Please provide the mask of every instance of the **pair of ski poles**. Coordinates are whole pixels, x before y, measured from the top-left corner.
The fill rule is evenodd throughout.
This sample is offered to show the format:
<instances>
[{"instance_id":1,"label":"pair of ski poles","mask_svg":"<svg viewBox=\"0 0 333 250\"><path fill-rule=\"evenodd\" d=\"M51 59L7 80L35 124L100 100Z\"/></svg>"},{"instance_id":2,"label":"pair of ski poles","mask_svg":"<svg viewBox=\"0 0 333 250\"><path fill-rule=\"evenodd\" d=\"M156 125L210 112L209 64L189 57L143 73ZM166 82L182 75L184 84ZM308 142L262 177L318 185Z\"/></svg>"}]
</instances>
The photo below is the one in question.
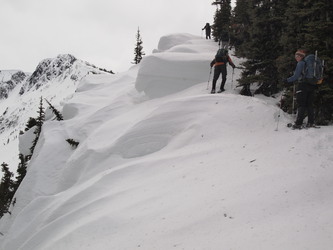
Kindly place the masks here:
<instances>
[{"instance_id":1,"label":"pair of ski poles","mask_svg":"<svg viewBox=\"0 0 333 250\"><path fill-rule=\"evenodd\" d=\"M208 80L207 87L207 91L209 89L209 85L212 71L212 67L211 66ZM232 77L231 90L233 87L234 73L234 67L233 69Z\"/></svg>"}]
</instances>

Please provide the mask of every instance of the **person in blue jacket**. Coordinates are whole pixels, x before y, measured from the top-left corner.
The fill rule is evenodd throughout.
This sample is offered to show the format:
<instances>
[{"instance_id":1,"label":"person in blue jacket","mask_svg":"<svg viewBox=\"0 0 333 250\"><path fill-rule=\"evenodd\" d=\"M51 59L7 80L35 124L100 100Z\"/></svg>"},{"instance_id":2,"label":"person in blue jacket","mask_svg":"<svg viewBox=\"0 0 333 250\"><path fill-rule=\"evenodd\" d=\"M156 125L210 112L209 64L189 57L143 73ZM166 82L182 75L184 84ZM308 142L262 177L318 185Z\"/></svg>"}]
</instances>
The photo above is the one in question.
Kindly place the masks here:
<instances>
[{"instance_id":1,"label":"person in blue jacket","mask_svg":"<svg viewBox=\"0 0 333 250\"><path fill-rule=\"evenodd\" d=\"M314 127L314 110L313 106L314 96L316 86L309 83L305 80L304 72L305 64L304 58L306 57L307 51L304 49L298 49L295 54L295 58L297 62L296 68L293 75L285 80L283 81L287 84L294 82L298 82L298 87L296 93L296 98L298 106L297 117L295 123L292 127L295 129L301 129L303 122L307 112L308 119L306 127Z\"/></svg>"}]
</instances>

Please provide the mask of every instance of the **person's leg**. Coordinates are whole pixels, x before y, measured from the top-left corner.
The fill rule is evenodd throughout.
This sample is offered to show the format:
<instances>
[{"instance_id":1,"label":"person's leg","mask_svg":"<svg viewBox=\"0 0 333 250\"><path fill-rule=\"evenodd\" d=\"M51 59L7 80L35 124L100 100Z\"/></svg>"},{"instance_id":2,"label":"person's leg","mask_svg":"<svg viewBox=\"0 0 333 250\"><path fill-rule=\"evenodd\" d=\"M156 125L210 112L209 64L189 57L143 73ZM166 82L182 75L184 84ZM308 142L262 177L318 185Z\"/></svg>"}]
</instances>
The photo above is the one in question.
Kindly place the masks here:
<instances>
[{"instance_id":1,"label":"person's leg","mask_svg":"<svg viewBox=\"0 0 333 250\"><path fill-rule=\"evenodd\" d=\"M221 68L222 78L221 87L220 85L220 90L221 92L225 90L225 85L227 77L227 72L226 65L222 65Z\"/></svg>"},{"instance_id":2,"label":"person's leg","mask_svg":"<svg viewBox=\"0 0 333 250\"><path fill-rule=\"evenodd\" d=\"M217 66L215 66L214 71L214 75L212 85L212 93L214 89L214 93L216 88L216 83L219 77L220 73L219 67Z\"/></svg>"},{"instance_id":3,"label":"person's leg","mask_svg":"<svg viewBox=\"0 0 333 250\"><path fill-rule=\"evenodd\" d=\"M308 90L306 104L308 116L308 125L313 125L314 123L314 110L313 106L314 98L315 87L310 85Z\"/></svg>"}]
</instances>

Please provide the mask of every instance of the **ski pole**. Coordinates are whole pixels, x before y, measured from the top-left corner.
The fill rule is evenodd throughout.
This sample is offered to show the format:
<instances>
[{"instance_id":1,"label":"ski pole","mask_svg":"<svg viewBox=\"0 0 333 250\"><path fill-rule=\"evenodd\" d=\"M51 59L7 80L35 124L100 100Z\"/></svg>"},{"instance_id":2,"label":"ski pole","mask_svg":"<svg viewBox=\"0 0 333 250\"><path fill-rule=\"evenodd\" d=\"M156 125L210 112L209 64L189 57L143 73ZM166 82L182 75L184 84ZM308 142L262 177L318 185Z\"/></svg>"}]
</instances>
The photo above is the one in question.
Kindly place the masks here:
<instances>
[{"instance_id":1,"label":"ski pole","mask_svg":"<svg viewBox=\"0 0 333 250\"><path fill-rule=\"evenodd\" d=\"M317 51L316 49L315 54L314 68L313 71L314 71L313 74L315 78L316 76L316 64L318 57Z\"/></svg>"},{"instance_id":2,"label":"ski pole","mask_svg":"<svg viewBox=\"0 0 333 250\"><path fill-rule=\"evenodd\" d=\"M207 87L207 91L209 88L209 84L211 76L212 71L212 67L211 66L208 80Z\"/></svg>"},{"instance_id":3,"label":"ski pole","mask_svg":"<svg viewBox=\"0 0 333 250\"><path fill-rule=\"evenodd\" d=\"M281 109L283 95L284 91L281 93L280 103L279 106L279 110L277 120L277 126L275 130L276 131L278 131L280 117Z\"/></svg>"},{"instance_id":4,"label":"ski pole","mask_svg":"<svg viewBox=\"0 0 333 250\"><path fill-rule=\"evenodd\" d=\"M295 117L294 111L295 109L295 96L296 86L294 82L293 86L293 90L292 103L292 116Z\"/></svg>"},{"instance_id":5,"label":"ski pole","mask_svg":"<svg viewBox=\"0 0 333 250\"><path fill-rule=\"evenodd\" d=\"M233 89L233 85L234 77L234 69L233 67L232 77L231 90Z\"/></svg>"}]
</instances>

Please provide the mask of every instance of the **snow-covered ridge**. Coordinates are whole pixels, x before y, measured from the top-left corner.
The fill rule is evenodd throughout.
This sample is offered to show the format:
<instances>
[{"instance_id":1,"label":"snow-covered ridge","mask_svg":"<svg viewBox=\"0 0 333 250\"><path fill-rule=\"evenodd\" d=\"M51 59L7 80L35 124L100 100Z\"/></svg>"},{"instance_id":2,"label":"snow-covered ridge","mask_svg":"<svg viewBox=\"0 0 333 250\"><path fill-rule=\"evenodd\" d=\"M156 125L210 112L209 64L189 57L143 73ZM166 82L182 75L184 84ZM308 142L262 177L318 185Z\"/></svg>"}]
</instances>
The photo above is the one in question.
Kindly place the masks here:
<instances>
[{"instance_id":1,"label":"snow-covered ridge","mask_svg":"<svg viewBox=\"0 0 333 250\"><path fill-rule=\"evenodd\" d=\"M31 89L34 85L35 89L37 89L44 83L49 81L61 75L64 79L65 78L70 74L69 72L63 73L72 67L74 63L77 59L73 56L69 54L65 54L63 55L59 55L55 58L49 59L45 59L39 63L36 69L27 81L28 87L28 89Z\"/></svg>"},{"instance_id":2,"label":"snow-covered ridge","mask_svg":"<svg viewBox=\"0 0 333 250\"><path fill-rule=\"evenodd\" d=\"M107 70L99 68L89 63L76 58L69 54L58 55L56 58L49 58L40 62L32 74L13 70L0 71L0 141L0 162L6 162L13 171L15 171L18 163L18 137L20 130L24 130L25 125L30 117L36 117L40 98L41 96L51 102L53 106L58 107L62 101L69 99L75 91L81 79L90 74L110 74Z\"/></svg>"},{"instance_id":3,"label":"snow-covered ridge","mask_svg":"<svg viewBox=\"0 0 333 250\"><path fill-rule=\"evenodd\" d=\"M213 57L217 49L216 43L198 37L178 34L163 37L160 47L165 49L146 57L139 66L134 66L127 72L115 75L89 75L82 79L74 95L64 103L62 111L66 120L60 122L50 119L44 124L42 133L28 168L28 172L16 195L16 202L11 215L7 214L0 222L0 250L11 250L135 249L156 250L182 249L213 250L230 249L245 250L251 249L288 250L319 249L330 250L332 245L333 225L332 171L333 127L294 131L283 125L292 121L291 117L279 110L276 104L279 98L253 98L238 95L234 81L241 73L237 70L233 77L230 68L225 93L213 95L208 94L209 59ZM69 137L81 143L75 150L66 141ZM242 60L232 56L234 62L237 66ZM201 72L206 77L195 78L197 71ZM196 58L191 68L189 58Z\"/></svg>"},{"instance_id":4,"label":"snow-covered ridge","mask_svg":"<svg viewBox=\"0 0 333 250\"><path fill-rule=\"evenodd\" d=\"M34 89L36 90L41 87L44 83L49 82L55 79L58 81L64 81L68 76L71 80L76 81L80 80L82 77L82 73L75 71L75 67L81 66L89 67L91 73L99 74L103 71L109 73L104 69L98 68L90 63L79 60L70 54L62 54L54 58L45 59L39 63L32 75L27 79L25 86L21 90L21 94L26 90Z\"/></svg>"}]
</instances>

